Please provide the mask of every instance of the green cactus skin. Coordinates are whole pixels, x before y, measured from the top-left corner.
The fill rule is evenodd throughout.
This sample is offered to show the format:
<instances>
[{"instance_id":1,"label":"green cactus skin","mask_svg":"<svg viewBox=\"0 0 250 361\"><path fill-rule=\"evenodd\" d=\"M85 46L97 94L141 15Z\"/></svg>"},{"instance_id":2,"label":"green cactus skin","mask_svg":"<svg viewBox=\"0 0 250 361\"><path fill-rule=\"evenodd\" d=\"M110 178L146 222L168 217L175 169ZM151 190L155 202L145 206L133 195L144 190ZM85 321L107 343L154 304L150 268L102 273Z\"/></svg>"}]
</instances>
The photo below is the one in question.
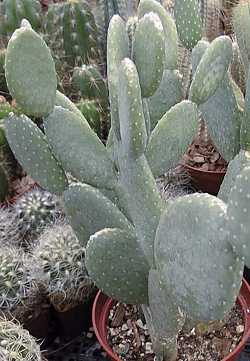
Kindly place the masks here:
<instances>
[{"instance_id":1,"label":"green cactus skin","mask_svg":"<svg viewBox=\"0 0 250 361\"><path fill-rule=\"evenodd\" d=\"M249 1L244 1L236 5L233 9L232 17L233 27L240 50L245 70L246 78L248 75L249 68L250 62L250 41L249 37L250 27L250 5Z\"/></svg>"},{"instance_id":2,"label":"green cactus skin","mask_svg":"<svg viewBox=\"0 0 250 361\"><path fill-rule=\"evenodd\" d=\"M141 249L135 237L123 230L115 228L115 229L106 228L91 236L86 249L86 265L91 277L93 278L97 286L102 289L104 293L117 300L121 300L129 304L143 304L148 302L148 297L147 293L148 289L147 281L148 265ZM121 268L121 262L125 266ZM123 252L120 251L122 247Z\"/></svg>"},{"instance_id":3,"label":"green cactus skin","mask_svg":"<svg viewBox=\"0 0 250 361\"><path fill-rule=\"evenodd\" d=\"M51 112L55 102L57 82L55 68L53 60L50 51L41 37L37 34L29 27L24 26L16 30L8 44L5 62L5 73L8 87L11 94L18 104L27 115L40 116L44 116ZM36 60L34 61L32 54L36 54Z\"/></svg>"},{"instance_id":4,"label":"green cactus skin","mask_svg":"<svg viewBox=\"0 0 250 361\"><path fill-rule=\"evenodd\" d=\"M42 232L44 228L51 224L62 215L62 211L60 211L59 200L55 196L48 192L37 188L26 193L19 198L18 199L13 206L13 210L16 215L20 236L26 241L30 241L34 239Z\"/></svg>"},{"instance_id":5,"label":"green cactus skin","mask_svg":"<svg viewBox=\"0 0 250 361\"><path fill-rule=\"evenodd\" d=\"M106 82L99 71L97 66L93 65L85 65L85 64L80 67L75 67L73 73L72 80L72 84L76 90L76 91L80 91L82 97L84 98L95 99L100 101L100 103L108 103L108 94Z\"/></svg>"},{"instance_id":6,"label":"green cactus skin","mask_svg":"<svg viewBox=\"0 0 250 361\"><path fill-rule=\"evenodd\" d=\"M139 21L137 16L133 16L129 17L126 23L126 30L128 35L129 43L129 49L130 57L132 57L133 48L134 36L136 29L138 25L138 21Z\"/></svg>"},{"instance_id":7,"label":"green cactus skin","mask_svg":"<svg viewBox=\"0 0 250 361\"><path fill-rule=\"evenodd\" d=\"M85 263L85 250L69 225L60 222L52 227L48 227L41 235L38 240L37 245L33 248L32 253L36 271L47 289L50 300L57 309L63 309L65 305L73 307L87 300L89 296L93 293L94 286L87 274Z\"/></svg>"},{"instance_id":8,"label":"green cactus skin","mask_svg":"<svg viewBox=\"0 0 250 361\"><path fill-rule=\"evenodd\" d=\"M195 322L223 319L226 314L233 306L241 285L243 269L243 264L235 255L230 244L227 240L227 230L225 226L226 214L226 205L221 200L207 194L195 194L182 197L171 204L162 216L156 235L155 246L155 253L157 268L160 272L167 294L172 296L189 318Z\"/></svg>"},{"instance_id":9,"label":"green cactus skin","mask_svg":"<svg viewBox=\"0 0 250 361\"><path fill-rule=\"evenodd\" d=\"M198 128L198 119L199 117L197 105L189 101L183 101L174 106L163 116L154 129L151 134L147 148L146 157L150 166L151 170L155 177L158 177L162 175L168 170L176 166L186 150L191 141L194 137Z\"/></svg>"},{"instance_id":10,"label":"green cactus skin","mask_svg":"<svg viewBox=\"0 0 250 361\"><path fill-rule=\"evenodd\" d=\"M2 248L0 258L0 271L1 269L0 278L0 289L1 293L0 300L0 306L2 310L8 311L12 310L17 306L23 303L28 296L31 291L34 290L34 283L31 279L27 266L24 260L24 255L21 250L13 248Z\"/></svg>"},{"instance_id":11,"label":"green cactus skin","mask_svg":"<svg viewBox=\"0 0 250 361\"><path fill-rule=\"evenodd\" d=\"M115 15L110 22L109 29L107 37L107 69L108 83L110 104L111 114L111 126L116 138L120 139L119 117L118 112L118 91L119 67L121 62L124 58L129 57L129 40L127 35L125 22L117 15Z\"/></svg>"},{"instance_id":12,"label":"green cactus skin","mask_svg":"<svg viewBox=\"0 0 250 361\"><path fill-rule=\"evenodd\" d=\"M183 94L181 78L179 71L165 70L160 84L158 88L152 97L148 98L148 104L150 116L151 124L151 130L153 130L157 123L170 108L180 102L183 98Z\"/></svg>"},{"instance_id":13,"label":"green cactus skin","mask_svg":"<svg viewBox=\"0 0 250 361\"><path fill-rule=\"evenodd\" d=\"M83 116L79 117L74 113L60 107L55 107L54 111L48 116L44 123L45 133L52 148L53 152L61 163L64 169L73 175L77 180L88 183L98 187L111 188L111 189L115 186L116 178L113 165L104 146L98 137L90 127L87 121ZM69 150L68 146L68 140L71 138L72 142Z\"/></svg>"},{"instance_id":14,"label":"green cactus skin","mask_svg":"<svg viewBox=\"0 0 250 361\"><path fill-rule=\"evenodd\" d=\"M234 92L233 83L227 73L216 91L205 103L201 104L199 108L202 113L202 115L205 120L209 130L209 134L210 134L216 147L225 160L229 161L233 159L235 155L239 152L240 144L240 114L237 103L236 97ZM209 47L209 43L201 40L193 50L192 55L192 67L194 72L195 72L204 54Z\"/></svg>"},{"instance_id":15,"label":"green cactus skin","mask_svg":"<svg viewBox=\"0 0 250 361\"><path fill-rule=\"evenodd\" d=\"M27 170L34 180L38 182L42 187L48 190L52 193L58 194L62 193L67 186L67 179L63 170L58 162L53 155L50 149L45 136L39 128L27 117L22 114L19 118L12 113L5 121L6 136L9 144L15 156L23 167L23 168ZM22 140L24 139L29 139L27 143ZM44 171L44 167L46 167L46 172ZM43 165L41 169L40 165Z\"/></svg>"},{"instance_id":16,"label":"green cactus skin","mask_svg":"<svg viewBox=\"0 0 250 361\"><path fill-rule=\"evenodd\" d=\"M8 89L6 80L5 75L5 65L6 49L0 49L0 86L1 92L4 92L8 94ZM1 114L0 116L1 118Z\"/></svg>"},{"instance_id":17,"label":"green cactus skin","mask_svg":"<svg viewBox=\"0 0 250 361\"><path fill-rule=\"evenodd\" d=\"M138 158L143 154L146 148L147 136L141 96L141 90L139 80L139 74L137 73L137 69L134 63L129 58L122 61L120 69L120 77L118 95L119 116L120 124L120 130L122 142L122 147L125 154L132 158Z\"/></svg>"},{"instance_id":18,"label":"green cactus skin","mask_svg":"<svg viewBox=\"0 0 250 361\"><path fill-rule=\"evenodd\" d=\"M243 93L245 93L246 87L246 75L243 63L242 58L238 44L236 41L233 41L233 55L230 67L230 71L233 78L236 83L240 88Z\"/></svg>"},{"instance_id":19,"label":"green cactus skin","mask_svg":"<svg viewBox=\"0 0 250 361\"><path fill-rule=\"evenodd\" d=\"M189 94L189 99L199 105L205 102L214 94L223 78L224 78L229 67L232 55L232 43L229 37L225 36L220 36L214 40L205 52L197 68L192 81Z\"/></svg>"},{"instance_id":20,"label":"green cactus skin","mask_svg":"<svg viewBox=\"0 0 250 361\"><path fill-rule=\"evenodd\" d=\"M76 184L69 187L69 189L64 192L64 201L66 214L76 234L84 246L87 242L90 236L100 230L106 227L113 228L119 228L131 233L133 233L133 227L121 211L106 197L97 189L85 184ZM78 225L84 224L83 228Z\"/></svg>"},{"instance_id":21,"label":"green cactus skin","mask_svg":"<svg viewBox=\"0 0 250 361\"><path fill-rule=\"evenodd\" d=\"M245 103L244 111L242 119L240 134L240 140L241 148L248 151L250 150L250 72L249 72L246 86Z\"/></svg>"},{"instance_id":22,"label":"green cactus skin","mask_svg":"<svg viewBox=\"0 0 250 361\"><path fill-rule=\"evenodd\" d=\"M85 99L81 99L76 105L77 107L85 118L90 126L99 137L101 137L101 111L96 101L92 100Z\"/></svg>"},{"instance_id":23,"label":"green cactus skin","mask_svg":"<svg viewBox=\"0 0 250 361\"><path fill-rule=\"evenodd\" d=\"M39 30L41 26L42 15L41 6L39 0L4 0L3 2L1 11L3 15L2 21L0 29L1 36L11 35L21 24L22 19L27 19L35 30Z\"/></svg>"},{"instance_id":24,"label":"green cactus skin","mask_svg":"<svg viewBox=\"0 0 250 361\"><path fill-rule=\"evenodd\" d=\"M88 63L92 60L100 62L100 56L98 40L98 32L94 17L87 2L82 0L77 0L73 1L68 1L63 3L53 4L49 6L48 13L46 17L45 27L45 31L47 34L47 41L52 50L61 57L65 58L65 62L71 66L80 65Z\"/></svg>"},{"instance_id":25,"label":"green cactus skin","mask_svg":"<svg viewBox=\"0 0 250 361\"><path fill-rule=\"evenodd\" d=\"M141 89L142 93L142 97L146 98L153 95L160 83L162 78L164 68L165 56L165 42L163 26L158 15L153 13L145 14L142 19L140 19L134 35L133 52L133 59L138 71ZM152 29L149 33L148 29ZM146 42L148 46L145 46Z\"/></svg>"},{"instance_id":26,"label":"green cactus skin","mask_svg":"<svg viewBox=\"0 0 250 361\"><path fill-rule=\"evenodd\" d=\"M249 237L249 203L250 195L249 190L250 170L250 166L245 166L242 170L237 176L229 196L227 217L228 215L229 240L233 247L233 251L240 257L247 267L250 267Z\"/></svg>"},{"instance_id":27,"label":"green cactus skin","mask_svg":"<svg viewBox=\"0 0 250 361\"><path fill-rule=\"evenodd\" d=\"M81 117L82 115L81 111L80 111L74 103L66 96L62 93L57 90L56 94L55 105L55 106L59 106L70 111L75 113L77 115Z\"/></svg>"},{"instance_id":28,"label":"green cactus skin","mask_svg":"<svg viewBox=\"0 0 250 361\"><path fill-rule=\"evenodd\" d=\"M142 306L148 327L149 327L151 339L153 344L153 348L156 354L164 354L167 360L175 360L177 357L177 343L176 336L182 328L184 324L185 318L183 314L181 314L176 304L172 302L172 298L168 295L163 287L163 284L160 278L159 272L151 269L149 273L148 286L149 307Z\"/></svg>"},{"instance_id":29,"label":"green cactus skin","mask_svg":"<svg viewBox=\"0 0 250 361\"><path fill-rule=\"evenodd\" d=\"M27 330L26 330L19 324L17 322L9 321L3 318L0 318L0 338L1 342L0 351L0 357L2 361L45 361L40 350L40 347L37 343L35 339L31 336Z\"/></svg>"},{"instance_id":30,"label":"green cactus skin","mask_svg":"<svg viewBox=\"0 0 250 361\"><path fill-rule=\"evenodd\" d=\"M140 19L147 13L152 12L156 13L159 17L161 21L164 30L165 38L165 69L172 70L177 69L178 49L178 38L176 26L174 21L170 15L159 2L150 0L141 0L139 4L138 11L138 15Z\"/></svg>"},{"instance_id":31,"label":"green cactus skin","mask_svg":"<svg viewBox=\"0 0 250 361\"><path fill-rule=\"evenodd\" d=\"M241 173L242 170L246 167L250 166L250 154L248 151L240 150L239 154L231 161L230 162L227 169L227 172L222 183L218 194L218 198L222 199L225 203L228 203L228 201L230 194L232 188L236 180L237 175Z\"/></svg>"},{"instance_id":32,"label":"green cactus skin","mask_svg":"<svg viewBox=\"0 0 250 361\"><path fill-rule=\"evenodd\" d=\"M202 20L201 15L199 9L199 4L198 0L175 0L174 13L178 35L180 40L185 47L190 50L195 46L202 36Z\"/></svg>"}]
</instances>

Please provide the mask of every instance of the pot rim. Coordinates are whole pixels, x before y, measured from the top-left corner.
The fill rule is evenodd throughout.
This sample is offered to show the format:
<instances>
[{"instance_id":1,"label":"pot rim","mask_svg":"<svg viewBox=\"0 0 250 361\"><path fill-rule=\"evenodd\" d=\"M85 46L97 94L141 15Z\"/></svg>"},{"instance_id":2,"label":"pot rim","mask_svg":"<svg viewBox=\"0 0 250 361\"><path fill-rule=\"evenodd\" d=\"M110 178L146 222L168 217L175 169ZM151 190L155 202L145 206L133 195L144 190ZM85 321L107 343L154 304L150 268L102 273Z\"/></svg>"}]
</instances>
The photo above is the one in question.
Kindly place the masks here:
<instances>
[{"instance_id":1,"label":"pot rim","mask_svg":"<svg viewBox=\"0 0 250 361\"><path fill-rule=\"evenodd\" d=\"M109 314L110 308L117 302L109 297L103 294L102 291L99 291L96 296L93 306L92 311L92 321L95 334L98 340L102 347L108 355L113 361L121 361L121 359L114 353L109 344L107 338L107 322ZM232 352L222 359L222 361L231 361L235 360L237 355L241 352L250 337L250 287L245 279L243 278L241 287L240 292L237 298L237 302L241 307L243 311L244 323L244 332L241 340L237 346Z\"/></svg>"},{"instance_id":2,"label":"pot rim","mask_svg":"<svg viewBox=\"0 0 250 361\"><path fill-rule=\"evenodd\" d=\"M211 171L207 170L208 171L204 170L203 170L199 168L193 167L183 162L184 163L181 163L182 166L186 168L195 172L199 172L205 174L212 174L225 175L227 171L227 168L224 170Z\"/></svg>"}]
</instances>

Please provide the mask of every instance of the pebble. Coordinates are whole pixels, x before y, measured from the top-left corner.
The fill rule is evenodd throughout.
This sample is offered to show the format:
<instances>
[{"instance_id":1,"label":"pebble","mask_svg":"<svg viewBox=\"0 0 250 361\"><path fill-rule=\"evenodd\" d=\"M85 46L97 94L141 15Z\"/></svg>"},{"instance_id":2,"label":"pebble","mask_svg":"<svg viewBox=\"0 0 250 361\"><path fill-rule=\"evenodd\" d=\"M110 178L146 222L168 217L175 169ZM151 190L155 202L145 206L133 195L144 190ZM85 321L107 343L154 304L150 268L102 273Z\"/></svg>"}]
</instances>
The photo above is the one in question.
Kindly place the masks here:
<instances>
[{"instance_id":1,"label":"pebble","mask_svg":"<svg viewBox=\"0 0 250 361\"><path fill-rule=\"evenodd\" d=\"M244 326L242 325L238 325L236 328L237 335L238 334L240 334L244 332Z\"/></svg>"}]
</instances>

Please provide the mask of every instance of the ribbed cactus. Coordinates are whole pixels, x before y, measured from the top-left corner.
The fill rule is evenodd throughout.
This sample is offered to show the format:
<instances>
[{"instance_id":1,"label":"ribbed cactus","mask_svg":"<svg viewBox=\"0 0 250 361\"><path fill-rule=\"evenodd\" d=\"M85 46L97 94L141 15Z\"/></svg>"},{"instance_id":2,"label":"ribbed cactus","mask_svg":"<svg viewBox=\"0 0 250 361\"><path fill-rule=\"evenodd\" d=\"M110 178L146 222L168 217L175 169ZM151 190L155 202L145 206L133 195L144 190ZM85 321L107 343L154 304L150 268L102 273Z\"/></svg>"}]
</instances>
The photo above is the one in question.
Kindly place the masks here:
<instances>
[{"instance_id":1,"label":"ribbed cactus","mask_svg":"<svg viewBox=\"0 0 250 361\"><path fill-rule=\"evenodd\" d=\"M41 189L37 188L31 190L27 192L19 198L17 200L12 207L12 212L14 213L18 227L19 237L26 242L32 241L37 238L42 231L50 224L54 223L58 219L63 217L61 208L57 197L50 193Z\"/></svg>"},{"instance_id":2,"label":"ribbed cactus","mask_svg":"<svg viewBox=\"0 0 250 361\"><path fill-rule=\"evenodd\" d=\"M62 59L71 67L76 65L80 66L83 64L93 61L100 63L100 54L98 38L98 32L94 17L87 2L83 0L77 0L75 1L69 0L65 2L56 4L50 4L46 17L45 26L46 40L56 56Z\"/></svg>"},{"instance_id":3,"label":"ribbed cactus","mask_svg":"<svg viewBox=\"0 0 250 361\"><path fill-rule=\"evenodd\" d=\"M158 91L165 70L176 72L176 68L166 67L167 60L174 66L176 54L167 55L166 48L177 49L177 45L168 45L165 34L169 18L167 13L155 0L142 0L138 8L139 20L134 36L132 56L129 50L129 40L125 22L117 15L113 17L110 23L107 40L107 68L112 127L107 148L103 145L80 112L65 98L57 93L56 102L44 121L44 134L26 117L10 117L6 123L7 137L15 153L32 176L53 192L62 193L67 217L81 245L86 248L86 266L91 277L105 293L123 302L141 304L147 321L156 355L161 360L174 360L176 353L176 335L186 321L187 326L193 327L197 322L222 319L234 304L241 285L243 262L233 251L231 239L236 226L229 225L227 206L223 201L206 194L188 195L170 203L162 200L155 179L177 163L197 131L201 106L207 103L220 89L222 82L226 77L232 54L232 44L228 37L221 37L197 50L194 65L193 77L188 100L177 101L151 128L149 99ZM27 31L33 40L37 36L29 27L15 33L11 41L12 48L26 41ZM68 186L65 174L69 174L79 182ZM40 53L48 51L39 38L36 44ZM191 37L190 44L197 44L200 34L196 33ZM9 60L13 67L16 61L9 52ZM16 73L15 83L24 78ZM32 84L32 78L28 76L26 82ZM53 64L46 63L47 67L53 68ZM38 69L34 65L31 74ZM30 67L32 60L26 59ZM8 75L8 61L5 68ZM50 84L47 78L46 88Z\"/></svg>"},{"instance_id":4,"label":"ribbed cactus","mask_svg":"<svg viewBox=\"0 0 250 361\"><path fill-rule=\"evenodd\" d=\"M21 325L5 319L0 317L0 357L2 361L45 361L40 350L40 346L27 330L23 329Z\"/></svg>"},{"instance_id":5,"label":"ribbed cactus","mask_svg":"<svg viewBox=\"0 0 250 361\"><path fill-rule=\"evenodd\" d=\"M101 116L101 111L99 107L98 103L93 100L83 99L81 99L76 105L88 122L90 126L100 138L101 136L101 127L102 129L101 123L102 125Z\"/></svg>"},{"instance_id":6,"label":"ribbed cactus","mask_svg":"<svg viewBox=\"0 0 250 361\"><path fill-rule=\"evenodd\" d=\"M81 243L74 234L72 229L68 224L59 223L47 228L39 238L37 244L32 251L34 262L34 268L37 273L37 278L43 282L48 292L50 300L57 309L63 311L65 306L68 308L73 307L86 301L92 296L94 288L93 284L89 278L85 266L85 250Z\"/></svg>"},{"instance_id":7,"label":"ribbed cactus","mask_svg":"<svg viewBox=\"0 0 250 361\"><path fill-rule=\"evenodd\" d=\"M42 21L41 6L39 0L3 0L1 7L1 12L0 19L1 17L0 34L3 36L11 36L16 29L20 27L22 19L27 19L35 30L39 30Z\"/></svg>"},{"instance_id":8,"label":"ribbed cactus","mask_svg":"<svg viewBox=\"0 0 250 361\"><path fill-rule=\"evenodd\" d=\"M16 307L20 306L27 300L29 296L35 289L35 284L31 279L29 270L27 264L25 260L25 256L20 249L4 247L1 249L0 262L0 306L3 312L14 312ZM16 317L19 315L15 315Z\"/></svg>"}]
</instances>

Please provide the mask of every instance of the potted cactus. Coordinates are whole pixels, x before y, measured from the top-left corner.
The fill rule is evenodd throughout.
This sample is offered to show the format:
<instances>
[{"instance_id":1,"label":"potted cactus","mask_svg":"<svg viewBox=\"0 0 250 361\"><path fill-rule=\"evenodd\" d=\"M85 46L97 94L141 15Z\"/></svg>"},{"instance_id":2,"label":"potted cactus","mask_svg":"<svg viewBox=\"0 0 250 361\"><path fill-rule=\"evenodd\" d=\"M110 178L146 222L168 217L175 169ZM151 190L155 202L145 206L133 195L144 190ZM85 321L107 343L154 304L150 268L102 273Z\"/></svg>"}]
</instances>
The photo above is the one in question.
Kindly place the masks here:
<instances>
[{"instance_id":1,"label":"potted cactus","mask_svg":"<svg viewBox=\"0 0 250 361\"><path fill-rule=\"evenodd\" d=\"M79 335L83 331L88 329L91 323L91 309L96 291L92 281L89 278L85 266L85 250L73 232L72 228L64 222L56 224L52 227L48 227L39 238L37 243L32 250L32 259L33 261L32 272L36 279L39 279L47 291L50 302L54 309L55 318L57 319L58 329L60 336L73 338Z\"/></svg>"},{"instance_id":2,"label":"potted cactus","mask_svg":"<svg viewBox=\"0 0 250 361\"><path fill-rule=\"evenodd\" d=\"M44 42L25 19L9 42L6 57L6 79L11 93L25 114L19 117L11 113L6 122L7 139L18 160L37 182L54 194L62 194L67 217L78 239L86 250L86 266L91 277L104 293L115 299L128 303L141 305L149 328L156 356L160 360L174 360L176 356L176 335L183 326L190 328L197 323L223 319L235 303L242 281L244 250L248 249L248 226L247 217L249 206L243 190L248 188L249 168L244 168L232 188L228 205L216 197L206 194L188 195L170 203L162 200L158 191L155 178L162 174L179 160L196 131L199 117L198 105L204 104L217 90L227 73L232 53L232 44L229 38L224 36L214 40L202 57L190 87L189 99L179 102L166 112L151 132L148 100L159 88L166 64L176 69L176 53L165 51L168 45L165 35L166 29L173 29L173 20L158 3L152 0L142 0L139 7L139 22L136 29L132 46L130 47L125 22L118 16L114 16L110 24L107 41L108 79L111 114L111 131L108 144L106 148L91 129L83 116L71 101L56 91L56 72L51 53ZM44 118L44 133L29 119L28 115L38 115ZM78 182L69 186L67 174L71 174ZM32 56L35 49L37 61Z\"/></svg>"}]
</instances>

